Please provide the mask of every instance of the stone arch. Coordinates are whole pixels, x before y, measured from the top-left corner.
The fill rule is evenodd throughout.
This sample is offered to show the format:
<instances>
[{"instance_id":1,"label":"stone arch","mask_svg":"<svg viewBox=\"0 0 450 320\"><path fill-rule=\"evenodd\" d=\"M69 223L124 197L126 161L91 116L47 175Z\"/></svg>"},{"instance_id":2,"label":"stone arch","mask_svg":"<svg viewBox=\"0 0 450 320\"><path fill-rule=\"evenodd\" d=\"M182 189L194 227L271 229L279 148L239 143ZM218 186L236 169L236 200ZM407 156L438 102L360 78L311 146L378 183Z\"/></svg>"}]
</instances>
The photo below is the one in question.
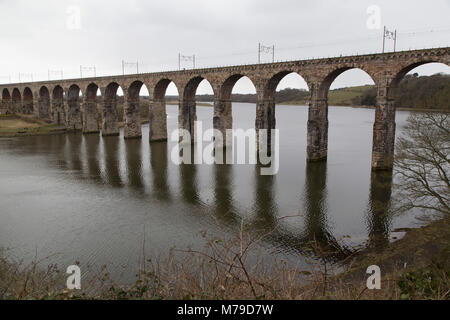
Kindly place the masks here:
<instances>
[{"instance_id":1,"label":"stone arch","mask_svg":"<svg viewBox=\"0 0 450 320\"><path fill-rule=\"evenodd\" d=\"M396 90L401 81L409 72L418 67L426 64L435 63L440 63L446 65L450 67L450 60L446 60L441 57L434 59L419 60L408 64L401 67L401 69L397 70L394 77L390 82L388 87L387 96L390 99L395 99Z\"/></svg>"},{"instance_id":2,"label":"stone arch","mask_svg":"<svg viewBox=\"0 0 450 320\"><path fill-rule=\"evenodd\" d=\"M99 86L95 83L92 82L88 84L85 90L86 93L84 98L83 109L83 133L98 133L100 129L99 122L98 99Z\"/></svg>"},{"instance_id":3,"label":"stone arch","mask_svg":"<svg viewBox=\"0 0 450 320\"><path fill-rule=\"evenodd\" d=\"M294 70L284 70L279 72L278 72L271 77L266 83L264 87L263 98L269 100L274 100L277 87L282 80L287 76L291 74L296 74L306 82L309 88L309 85L306 79L303 75L298 72Z\"/></svg>"},{"instance_id":4,"label":"stone arch","mask_svg":"<svg viewBox=\"0 0 450 320\"><path fill-rule=\"evenodd\" d=\"M241 73L237 73L229 76L225 79L225 80L221 85L218 94L218 98L222 100L230 100L231 98L232 91L235 85L241 78L246 77L250 80L254 87L257 88L257 82L248 75Z\"/></svg>"},{"instance_id":5,"label":"stone arch","mask_svg":"<svg viewBox=\"0 0 450 320\"><path fill-rule=\"evenodd\" d=\"M70 130L80 130L83 128L82 121L82 114L80 105L81 101L80 97L81 93L81 90L79 86L74 84L69 87L67 95L67 128Z\"/></svg>"},{"instance_id":6,"label":"stone arch","mask_svg":"<svg viewBox=\"0 0 450 320\"><path fill-rule=\"evenodd\" d=\"M292 69L288 69L279 71L271 76L265 83L262 89L262 100L260 99L257 104L257 114L255 122L255 128L260 129L276 129L276 106L275 95L277 87L282 80L283 79L290 74L294 74L301 78L305 83L307 83L304 77L298 72ZM272 135L268 135L268 147L272 145L271 136Z\"/></svg>"},{"instance_id":7,"label":"stone arch","mask_svg":"<svg viewBox=\"0 0 450 320\"><path fill-rule=\"evenodd\" d=\"M377 103L375 115L375 121L373 133L372 160L372 170L392 170L394 159L395 146L396 124L395 119L396 113L395 100L396 90L400 82L405 76L409 72L415 68L428 63L442 63L448 66L450 63L441 56L427 56L421 56L411 59L406 58L407 62L393 68L391 66L390 70L394 76L385 78L383 83L379 84L377 95Z\"/></svg>"},{"instance_id":8,"label":"stone arch","mask_svg":"<svg viewBox=\"0 0 450 320\"><path fill-rule=\"evenodd\" d=\"M336 79L338 77L345 72L349 70L357 69L362 71L368 75L371 78L375 85L377 85L377 79L372 73L367 71L365 67L359 66L338 66L340 67L336 68L330 72L324 77L320 83L319 89L317 93L317 97L320 99L327 99L329 90L332 84Z\"/></svg>"},{"instance_id":9,"label":"stone arch","mask_svg":"<svg viewBox=\"0 0 450 320\"><path fill-rule=\"evenodd\" d=\"M117 92L120 87L119 83L114 82L110 82L106 87L104 97L104 101L102 111L103 118L102 129L102 135L106 136L107 135L119 135L118 116L117 103L118 105Z\"/></svg>"},{"instance_id":10,"label":"stone arch","mask_svg":"<svg viewBox=\"0 0 450 320\"><path fill-rule=\"evenodd\" d=\"M192 78L186 83L186 84L183 89L183 100L195 100L195 97L197 89L200 83L204 80L205 80L210 84L214 92L214 86L211 84L214 83L207 78L203 76L196 76ZM215 96L215 91L214 94Z\"/></svg>"},{"instance_id":11,"label":"stone arch","mask_svg":"<svg viewBox=\"0 0 450 320\"><path fill-rule=\"evenodd\" d=\"M140 94L141 88L146 85L140 80L136 80L130 84L127 90L125 105L124 110L124 120L125 124L124 129L124 138L139 138L142 136L141 125L141 115Z\"/></svg>"},{"instance_id":12,"label":"stone arch","mask_svg":"<svg viewBox=\"0 0 450 320\"><path fill-rule=\"evenodd\" d=\"M30 87L25 87L23 93L23 100L22 107L19 112L19 113L28 114L33 114L34 110L33 99L33 93Z\"/></svg>"},{"instance_id":13,"label":"stone arch","mask_svg":"<svg viewBox=\"0 0 450 320\"><path fill-rule=\"evenodd\" d=\"M21 111L22 101L22 96L20 91L18 88L14 88L12 92L12 100L11 109L11 113L16 113Z\"/></svg>"},{"instance_id":14,"label":"stone arch","mask_svg":"<svg viewBox=\"0 0 450 320\"><path fill-rule=\"evenodd\" d=\"M39 90L39 96L37 114L38 118L47 119L51 118L50 117L50 93L47 87L46 86L42 86Z\"/></svg>"},{"instance_id":15,"label":"stone arch","mask_svg":"<svg viewBox=\"0 0 450 320\"><path fill-rule=\"evenodd\" d=\"M165 97L168 87L172 82L176 88L178 93L180 93L180 89L176 82L168 78L164 78L159 80L153 88L147 88L152 89L150 92L152 102L149 109L149 135L150 141L163 141L167 140L167 121L166 102Z\"/></svg>"},{"instance_id":16,"label":"stone arch","mask_svg":"<svg viewBox=\"0 0 450 320\"><path fill-rule=\"evenodd\" d=\"M206 78L202 76L195 76L188 81L184 87L182 93L182 98L180 97L179 113L178 117L179 121L179 127L186 130L190 132L192 141L194 141L196 136L194 124L197 118L196 109L196 104L195 97L197 89L200 83L204 80L208 82L213 89L213 93L216 98L214 87L210 84L213 83Z\"/></svg>"},{"instance_id":17,"label":"stone arch","mask_svg":"<svg viewBox=\"0 0 450 320\"><path fill-rule=\"evenodd\" d=\"M66 120L66 116L64 105L64 89L59 85L58 85L53 88L52 95L52 110L51 108L52 119L53 123L57 125L65 125Z\"/></svg>"},{"instance_id":18,"label":"stone arch","mask_svg":"<svg viewBox=\"0 0 450 320\"><path fill-rule=\"evenodd\" d=\"M11 100L11 96L8 89L6 88L5 87L2 91L2 102L9 102Z\"/></svg>"},{"instance_id":19,"label":"stone arch","mask_svg":"<svg viewBox=\"0 0 450 320\"><path fill-rule=\"evenodd\" d=\"M163 78L158 81L154 87L153 92L153 100L164 100L168 86L173 82L176 87L178 92L180 92L179 86L178 86L176 82L168 78Z\"/></svg>"},{"instance_id":20,"label":"stone arch","mask_svg":"<svg viewBox=\"0 0 450 320\"><path fill-rule=\"evenodd\" d=\"M377 83L377 78L372 73L367 71L366 67L353 64L348 65L340 65L330 71L328 71L324 77L316 83L310 83L311 97L308 116L307 133L307 161L318 161L327 159L328 139L328 93L332 84L336 78L348 70L357 69L361 70L369 76L376 85Z\"/></svg>"},{"instance_id":21,"label":"stone arch","mask_svg":"<svg viewBox=\"0 0 450 320\"><path fill-rule=\"evenodd\" d=\"M2 99L1 103L0 114L8 114L10 111L11 96L9 90L6 88L5 87L2 91Z\"/></svg>"},{"instance_id":22,"label":"stone arch","mask_svg":"<svg viewBox=\"0 0 450 320\"><path fill-rule=\"evenodd\" d=\"M231 98L233 89L238 81L244 77L248 78L257 92L257 88L256 83L252 78L247 75L243 73L236 73L234 74L228 75L225 79L220 85L218 89L217 95L215 95L213 124L214 128L222 133L222 137L224 137L224 141L218 141L216 136L216 140L219 146L221 144L226 145L232 145L232 137L227 133L227 129L233 129L232 102Z\"/></svg>"}]
</instances>

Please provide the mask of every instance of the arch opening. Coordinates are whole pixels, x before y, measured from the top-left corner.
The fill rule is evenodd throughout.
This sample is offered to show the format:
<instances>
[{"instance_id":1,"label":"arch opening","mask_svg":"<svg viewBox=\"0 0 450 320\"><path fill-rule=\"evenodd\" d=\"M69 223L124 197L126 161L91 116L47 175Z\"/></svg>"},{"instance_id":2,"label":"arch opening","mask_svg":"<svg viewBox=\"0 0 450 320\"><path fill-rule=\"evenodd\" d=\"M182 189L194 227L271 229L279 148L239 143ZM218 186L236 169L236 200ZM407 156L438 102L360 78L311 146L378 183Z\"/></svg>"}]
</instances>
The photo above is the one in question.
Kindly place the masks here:
<instances>
[{"instance_id":1,"label":"arch opening","mask_svg":"<svg viewBox=\"0 0 450 320\"><path fill-rule=\"evenodd\" d=\"M64 107L64 91L62 87L58 85L53 89L52 96L52 108L51 112L52 118L53 123L57 125L65 125L66 121L66 119Z\"/></svg>"},{"instance_id":2,"label":"arch opening","mask_svg":"<svg viewBox=\"0 0 450 320\"><path fill-rule=\"evenodd\" d=\"M286 70L278 73L273 76L267 83L264 89L264 99L275 100L276 103L287 102L291 103L297 100L307 100L309 97L309 92L307 83L304 79L299 73L290 70Z\"/></svg>"},{"instance_id":3,"label":"arch opening","mask_svg":"<svg viewBox=\"0 0 450 320\"><path fill-rule=\"evenodd\" d=\"M236 74L227 78L222 85L220 89L219 96L220 107L215 107L215 116L214 121L218 123L218 117L229 121L221 126L221 129L244 128L246 129L253 128L253 124L248 123L248 119L256 119L256 88L252 80L247 76L240 74ZM239 117L234 116L237 112L241 113ZM238 108L239 109L233 108L233 105Z\"/></svg>"},{"instance_id":4,"label":"arch opening","mask_svg":"<svg viewBox=\"0 0 450 320\"><path fill-rule=\"evenodd\" d=\"M18 88L14 88L12 94L12 98L11 113L19 113L22 107L21 108L22 101L22 97L19 89Z\"/></svg>"},{"instance_id":5,"label":"arch opening","mask_svg":"<svg viewBox=\"0 0 450 320\"><path fill-rule=\"evenodd\" d=\"M11 96L8 89L6 88L5 87L2 91L2 101L0 109L0 114L8 114L10 111Z\"/></svg>"},{"instance_id":6,"label":"arch opening","mask_svg":"<svg viewBox=\"0 0 450 320\"><path fill-rule=\"evenodd\" d=\"M67 106L68 104L67 113L67 128L70 130L80 130L83 128L82 121L82 114L80 106L82 93L80 88L74 84L69 87L67 95Z\"/></svg>"},{"instance_id":7,"label":"arch opening","mask_svg":"<svg viewBox=\"0 0 450 320\"><path fill-rule=\"evenodd\" d=\"M103 117L102 126L102 135L106 136L109 135L119 135L119 124L118 126L119 118L118 102L119 98L119 89L123 93L122 89L121 89L119 84L112 82L106 87L102 112Z\"/></svg>"},{"instance_id":8,"label":"arch opening","mask_svg":"<svg viewBox=\"0 0 450 320\"><path fill-rule=\"evenodd\" d=\"M450 109L450 103L448 93L450 89L450 66L446 64L438 62L421 62L407 66L398 73L390 84L388 92L388 98L395 101L394 104L396 108L400 107L404 107L416 109Z\"/></svg>"},{"instance_id":9,"label":"arch opening","mask_svg":"<svg viewBox=\"0 0 450 320\"><path fill-rule=\"evenodd\" d=\"M368 89L369 86L375 86L376 84L374 79L369 73L364 70L360 68L354 67L344 67L335 70L328 74L322 82L319 88L318 97L320 99L324 99L328 100L329 96L330 90L335 91L342 89L354 88L357 87L361 90ZM351 103L351 101L338 99L338 103Z\"/></svg>"},{"instance_id":10,"label":"arch opening","mask_svg":"<svg viewBox=\"0 0 450 320\"><path fill-rule=\"evenodd\" d=\"M48 88L44 86L42 86L39 91L38 112L38 117L42 119L49 119L50 117L50 94Z\"/></svg>"},{"instance_id":11,"label":"arch opening","mask_svg":"<svg viewBox=\"0 0 450 320\"><path fill-rule=\"evenodd\" d=\"M372 76L364 70L360 68L352 66L345 66L334 70L324 77L317 89L312 92L308 118L307 133L307 161L318 161L327 159L328 155L328 126L329 104L336 106L350 106L361 105L361 101L376 92L375 83ZM347 143L356 137L352 134L343 140ZM345 130L347 126L341 126L339 130ZM365 104L375 104L376 98L373 101ZM342 112L342 108L338 111L331 111L334 113ZM338 136L342 136L334 134L332 139ZM370 133L365 137L370 139ZM332 146L338 145L337 143Z\"/></svg>"},{"instance_id":12,"label":"arch opening","mask_svg":"<svg viewBox=\"0 0 450 320\"><path fill-rule=\"evenodd\" d=\"M87 134L88 133L98 133L100 130L100 121L99 102L101 98L101 91L96 83L90 83L85 90L86 94L83 105L82 116L83 114L83 133Z\"/></svg>"},{"instance_id":13,"label":"arch opening","mask_svg":"<svg viewBox=\"0 0 450 320\"><path fill-rule=\"evenodd\" d=\"M19 113L26 114L33 114L34 109L33 102L33 95L32 90L28 87L27 86L24 90L23 95L23 103Z\"/></svg>"},{"instance_id":14,"label":"arch opening","mask_svg":"<svg viewBox=\"0 0 450 320\"><path fill-rule=\"evenodd\" d=\"M188 81L183 91L183 98L180 103L179 108L179 113L178 120L180 129L184 129L190 132L191 138L192 141L196 141L197 132L195 126L195 121L197 121L197 110L196 95L199 88L205 93L210 93L214 94L212 87L209 81L203 77L197 76ZM207 109L201 111L202 115L201 120L203 129L211 128L211 121L208 121L208 119L213 119L212 110L205 110Z\"/></svg>"},{"instance_id":15,"label":"arch opening","mask_svg":"<svg viewBox=\"0 0 450 320\"><path fill-rule=\"evenodd\" d=\"M141 127L142 117L148 118L148 113L149 103L148 99L144 96L141 97L141 94L148 94L148 90L144 83L138 80L132 83L129 87L127 93L127 99L124 111L125 122L124 133L124 138L139 138L142 136L142 132Z\"/></svg>"},{"instance_id":16,"label":"arch opening","mask_svg":"<svg viewBox=\"0 0 450 320\"><path fill-rule=\"evenodd\" d=\"M149 109L149 113L150 141L162 141L167 140L167 135L169 134L178 128L179 102L179 92L175 83L169 79L160 79L153 89L152 102Z\"/></svg>"}]
</instances>

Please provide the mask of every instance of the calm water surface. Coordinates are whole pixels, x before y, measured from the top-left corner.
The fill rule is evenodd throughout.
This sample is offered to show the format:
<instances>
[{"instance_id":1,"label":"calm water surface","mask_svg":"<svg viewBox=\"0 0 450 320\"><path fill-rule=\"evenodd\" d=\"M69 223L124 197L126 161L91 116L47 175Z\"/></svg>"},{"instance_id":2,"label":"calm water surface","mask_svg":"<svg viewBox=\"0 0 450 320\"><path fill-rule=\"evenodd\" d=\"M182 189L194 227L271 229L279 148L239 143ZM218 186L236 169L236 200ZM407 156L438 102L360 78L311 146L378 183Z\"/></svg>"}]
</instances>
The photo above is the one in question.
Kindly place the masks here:
<instances>
[{"instance_id":1,"label":"calm water surface","mask_svg":"<svg viewBox=\"0 0 450 320\"><path fill-rule=\"evenodd\" d=\"M202 247L204 243L201 233L205 231L212 234L222 231L232 235L239 227L242 220L256 230L275 230L260 246L261 250L276 253L291 262L306 266L306 243L312 239L337 252L331 259L338 262L356 247L376 246L381 247L400 234L391 232L400 227L416 226L414 215L394 216L390 210L392 177L388 174L371 174L371 153L374 110L346 108L329 108L329 157L326 163L306 164L307 107L277 106L277 126L280 130L280 170L276 176L259 176L259 167L252 165L174 165L169 158L174 142L148 144L148 125L143 127L143 140L125 140L121 137L74 134L0 139L0 247L9 247L16 258L30 261L36 254L48 264L56 263L63 268L78 261L84 266L108 265L112 272L121 275L124 282L132 281L142 254L144 237L146 258L166 253L171 248ZM233 103L233 127L238 128L254 128L255 104ZM198 120L202 120L204 128L212 127L213 109L206 107L197 107ZM167 106L169 133L177 127L177 106ZM409 112L397 112L397 137L400 133Z\"/></svg>"}]
</instances>

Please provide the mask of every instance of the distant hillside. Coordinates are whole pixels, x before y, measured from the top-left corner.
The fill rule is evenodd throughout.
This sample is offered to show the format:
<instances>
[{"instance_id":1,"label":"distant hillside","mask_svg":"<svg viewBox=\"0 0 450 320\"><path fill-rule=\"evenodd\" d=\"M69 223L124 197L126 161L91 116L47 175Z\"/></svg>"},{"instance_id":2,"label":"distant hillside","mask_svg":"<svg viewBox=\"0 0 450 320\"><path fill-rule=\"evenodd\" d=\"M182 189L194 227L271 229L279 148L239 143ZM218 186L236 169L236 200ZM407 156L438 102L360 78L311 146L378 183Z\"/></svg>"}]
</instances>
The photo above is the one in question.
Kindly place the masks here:
<instances>
[{"instance_id":1,"label":"distant hillside","mask_svg":"<svg viewBox=\"0 0 450 320\"><path fill-rule=\"evenodd\" d=\"M402 108L425 109L433 109L450 110L450 75L440 74L419 77L415 74L406 76L401 82L399 88L397 89L396 106ZM328 96L328 101L329 105L342 106L374 106L376 103L376 88L371 85L360 86L330 90ZM308 104L309 96L309 92L302 89L295 89L287 88L276 93L275 99L278 104L289 104L304 105ZM232 94L231 98L233 102L243 102L256 103L256 94ZM213 95L200 95L196 96L196 101L213 101ZM168 100L175 99L179 99L176 97L167 97Z\"/></svg>"}]
</instances>

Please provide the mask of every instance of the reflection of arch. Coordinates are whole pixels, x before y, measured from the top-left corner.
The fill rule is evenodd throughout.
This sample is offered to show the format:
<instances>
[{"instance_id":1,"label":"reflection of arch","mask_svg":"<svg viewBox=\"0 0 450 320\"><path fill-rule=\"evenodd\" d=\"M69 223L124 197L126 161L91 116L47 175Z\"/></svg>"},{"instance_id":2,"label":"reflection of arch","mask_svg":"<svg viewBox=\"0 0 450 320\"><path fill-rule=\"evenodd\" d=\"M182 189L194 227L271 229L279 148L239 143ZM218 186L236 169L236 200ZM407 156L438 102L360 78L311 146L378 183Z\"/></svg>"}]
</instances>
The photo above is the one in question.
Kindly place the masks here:
<instances>
[{"instance_id":1,"label":"reflection of arch","mask_svg":"<svg viewBox=\"0 0 450 320\"><path fill-rule=\"evenodd\" d=\"M150 162L152 171L153 181L153 190L157 198L157 199L166 201L170 200L170 191L168 183L168 167L168 155L167 142L151 143L150 146Z\"/></svg>"},{"instance_id":2,"label":"reflection of arch","mask_svg":"<svg viewBox=\"0 0 450 320\"><path fill-rule=\"evenodd\" d=\"M278 222L276 219L278 208L276 202L276 196L274 190L274 184L276 177L275 175L268 175L264 176L260 174L261 170L261 165L255 165L255 196L254 194L255 201L254 208L256 215L255 225L260 229L272 229L276 227Z\"/></svg>"},{"instance_id":3,"label":"reflection of arch","mask_svg":"<svg viewBox=\"0 0 450 320\"><path fill-rule=\"evenodd\" d=\"M19 113L28 114L33 114L34 109L33 102L33 95L32 90L28 87L27 86L24 90L23 95L23 102L22 107L23 108L19 109Z\"/></svg>"},{"instance_id":4,"label":"reflection of arch","mask_svg":"<svg viewBox=\"0 0 450 320\"><path fill-rule=\"evenodd\" d=\"M117 140L115 137L102 137L103 145L103 151L104 163L105 167L102 175L105 182L114 187L119 187L123 186L119 170L119 166L120 166L119 162L118 149L119 151Z\"/></svg>"},{"instance_id":5,"label":"reflection of arch","mask_svg":"<svg viewBox=\"0 0 450 320\"><path fill-rule=\"evenodd\" d=\"M81 134L76 133L66 134L67 139L66 140L66 145L65 147L67 152L65 154L68 159L67 162L70 163L69 169L75 171L78 173L82 171L83 165L81 149L82 142L83 138Z\"/></svg>"},{"instance_id":6,"label":"reflection of arch","mask_svg":"<svg viewBox=\"0 0 450 320\"><path fill-rule=\"evenodd\" d=\"M303 241L311 244L313 249L317 255L332 259L341 260L346 257L351 253L350 249L342 245L336 240L332 234L329 226L327 226L327 192L326 188L327 170L327 162L318 162L316 163L307 163L306 170L304 203L305 201L306 225L303 237Z\"/></svg>"},{"instance_id":7,"label":"reflection of arch","mask_svg":"<svg viewBox=\"0 0 450 320\"><path fill-rule=\"evenodd\" d=\"M84 101L83 110L83 133L95 133L99 132L99 122L98 101L97 94L99 91L98 85L94 83L90 83L86 89L86 96Z\"/></svg>"},{"instance_id":8,"label":"reflection of arch","mask_svg":"<svg viewBox=\"0 0 450 320\"><path fill-rule=\"evenodd\" d=\"M367 247L379 251L386 247L389 243L389 236L391 220L390 210L391 202L392 178L392 171L389 170L385 171L373 171L371 175L370 195L368 203L367 218L367 225L369 236Z\"/></svg>"},{"instance_id":9,"label":"reflection of arch","mask_svg":"<svg viewBox=\"0 0 450 320\"><path fill-rule=\"evenodd\" d=\"M85 153L85 157L87 157L88 172L89 178L94 180L101 183L101 171L99 163L98 153L100 141L100 135L86 135L84 137Z\"/></svg>"},{"instance_id":10,"label":"reflection of arch","mask_svg":"<svg viewBox=\"0 0 450 320\"><path fill-rule=\"evenodd\" d=\"M11 113L13 113L20 112L22 103L22 99L20 91L18 88L14 88L12 92L12 98Z\"/></svg>"},{"instance_id":11,"label":"reflection of arch","mask_svg":"<svg viewBox=\"0 0 450 320\"><path fill-rule=\"evenodd\" d=\"M102 131L102 135L106 136L107 135L119 135L118 119L117 100L117 92L119 87L120 87L118 83L113 82L106 87L103 108L103 118Z\"/></svg>"},{"instance_id":12,"label":"reflection of arch","mask_svg":"<svg viewBox=\"0 0 450 320\"><path fill-rule=\"evenodd\" d=\"M46 86L42 86L39 91L39 98L38 113L38 117L41 118L46 119L50 117L50 93L47 87Z\"/></svg>"},{"instance_id":13,"label":"reflection of arch","mask_svg":"<svg viewBox=\"0 0 450 320\"><path fill-rule=\"evenodd\" d=\"M11 100L11 96L8 89L6 88L5 87L2 91L2 99L0 111L0 114L6 114L10 112L10 111L11 105L10 107Z\"/></svg>"},{"instance_id":14,"label":"reflection of arch","mask_svg":"<svg viewBox=\"0 0 450 320\"><path fill-rule=\"evenodd\" d=\"M144 191L144 183L142 179L142 165L141 140L131 140L125 142L126 156L127 174L128 186L139 191L143 193Z\"/></svg>"},{"instance_id":15,"label":"reflection of arch","mask_svg":"<svg viewBox=\"0 0 450 320\"><path fill-rule=\"evenodd\" d=\"M80 106L80 97L81 89L76 85L74 84L69 87L67 97L67 129L72 130L82 130L82 116Z\"/></svg>"},{"instance_id":16,"label":"reflection of arch","mask_svg":"<svg viewBox=\"0 0 450 320\"><path fill-rule=\"evenodd\" d=\"M180 164L179 167L182 191L181 189L182 196L185 202L191 204L198 204L200 200L199 195L197 179L197 169L196 165L190 164ZM193 163L194 158L194 154L191 152L191 163Z\"/></svg>"},{"instance_id":17,"label":"reflection of arch","mask_svg":"<svg viewBox=\"0 0 450 320\"><path fill-rule=\"evenodd\" d=\"M215 201L214 212L217 219L223 222L229 224L231 223L236 224L240 222L233 206L232 178L233 174L233 165L217 165L217 163L214 167L215 180L214 191L214 197Z\"/></svg>"},{"instance_id":18,"label":"reflection of arch","mask_svg":"<svg viewBox=\"0 0 450 320\"><path fill-rule=\"evenodd\" d=\"M53 123L58 125L62 125L65 124L65 118L66 120L64 105L64 91L62 87L58 85L53 89L52 96L52 115Z\"/></svg>"}]
</instances>

